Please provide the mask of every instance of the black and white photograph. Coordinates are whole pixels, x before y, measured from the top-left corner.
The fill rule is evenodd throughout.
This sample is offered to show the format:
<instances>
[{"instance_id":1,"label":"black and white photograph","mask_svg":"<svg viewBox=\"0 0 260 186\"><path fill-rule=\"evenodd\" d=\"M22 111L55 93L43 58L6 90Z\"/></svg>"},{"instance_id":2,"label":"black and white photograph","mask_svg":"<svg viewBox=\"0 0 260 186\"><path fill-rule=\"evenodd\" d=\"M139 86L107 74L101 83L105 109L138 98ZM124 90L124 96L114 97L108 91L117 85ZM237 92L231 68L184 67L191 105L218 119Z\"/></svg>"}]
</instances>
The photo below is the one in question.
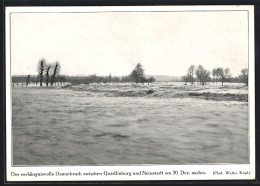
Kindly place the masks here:
<instances>
[{"instance_id":1,"label":"black and white photograph","mask_svg":"<svg viewBox=\"0 0 260 186\"><path fill-rule=\"evenodd\" d=\"M199 179L209 178L214 179L230 178L239 179L254 179L254 45L253 6L162 6L146 7L11 7L6 9L6 41L7 102L9 106L7 110L7 164L9 179L63 179L67 176L74 176L73 180L99 180L98 176L91 178L83 175L83 170L91 175L91 170L100 171L100 179L151 179ZM54 177L44 177L54 167ZM203 165L202 170L196 168ZM18 172L26 169L25 173ZM240 169L239 165L246 167ZM192 172L194 168L198 173Z\"/></svg>"}]
</instances>

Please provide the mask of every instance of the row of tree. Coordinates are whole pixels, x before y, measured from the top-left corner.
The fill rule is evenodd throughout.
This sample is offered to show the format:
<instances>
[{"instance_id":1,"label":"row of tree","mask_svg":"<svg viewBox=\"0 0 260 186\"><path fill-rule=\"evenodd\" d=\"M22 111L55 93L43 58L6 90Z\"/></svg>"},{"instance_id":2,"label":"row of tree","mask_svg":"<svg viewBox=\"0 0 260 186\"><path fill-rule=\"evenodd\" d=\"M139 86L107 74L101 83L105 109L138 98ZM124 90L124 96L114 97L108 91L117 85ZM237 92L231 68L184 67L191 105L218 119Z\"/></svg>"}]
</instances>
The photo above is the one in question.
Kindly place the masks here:
<instances>
[{"instance_id":1,"label":"row of tree","mask_svg":"<svg viewBox=\"0 0 260 186\"><path fill-rule=\"evenodd\" d=\"M204 68L202 65L198 65L198 67L192 65L188 68L187 75L183 76L182 79L185 83L185 84L190 83L191 85L195 82L197 82L201 84L202 85L204 85L209 82L216 82L214 83L221 82L222 85L222 87L224 82L230 81L232 80L237 82L244 83L247 85L248 85L248 69L246 68L241 70L241 72L239 76L237 77L231 77L230 69L228 68L224 68L220 67L218 68L214 68L212 71L212 73ZM211 73L213 78L212 80L211 75Z\"/></svg>"},{"instance_id":2,"label":"row of tree","mask_svg":"<svg viewBox=\"0 0 260 186\"><path fill-rule=\"evenodd\" d=\"M46 86L52 85L51 86L53 86L53 84L57 82L63 84L61 83L69 82L73 84L80 84L99 83L104 82L102 83L119 82L130 82L143 83L148 82L146 83L151 83L156 81L154 77L145 78L144 69L140 63L138 63L131 73L129 75L121 77L112 77L111 72L108 77L107 75L106 77L102 76L91 75L86 77L87 76L66 76L58 74L60 73L61 66L59 62L49 63L47 63L45 59L40 59L37 66L37 77L28 75L27 77L23 76L16 76L12 77L12 81L13 83L24 82L26 81L26 86L31 82L35 83L37 85L39 82L42 87L44 82Z\"/></svg>"},{"instance_id":3,"label":"row of tree","mask_svg":"<svg viewBox=\"0 0 260 186\"><path fill-rule=\"evenodd\" d=\"M37 84L35 85L39 84L39 79L40 79L38 75L18 75L16 76L12 76L12 80L13 86L19 86L19 84L21 84L27 86L29 84ZM63 83L67 82L67 76L63 75L59 75L55 77L55 81L54 81L53 85L60 84L65 84ZM42 83L42 87L45 83L46 85L46 79L45 75L43 79L44 81ZM50 82L49 84L51 84Z\"/></svg>"},{"instance_id":4,"label":"row of tree","mask_svg":"<svg viewBox=\"0 0 260 186\"><path fill-rule=\"evenodd\" d=\"M73 84L82 84L97 83L101 83L122 82L126 83L126 82L145 83L151 83L156 81L157 80L153 77L146 78L144 72L145 71L143 67L139 62L133 70L132 70L130 74L122 77L117 77L115 76L113 77L110 72L109 76L100 76L92 75L85 77L86 76L81 76L67 77L67 81Z\"/></svg>"},{"instance_id":5,"label":"row of tree","mask_svg":"<svg viewBox=\"0 0 260 186\"><path fill-rule=\"evenodd\" d=\"M58 82L62 83L69 82L73 84L82 84L97 83L124 82L147 83L151 83L157 80L153 77L145 78L145 71L141 63L138 63L129 75L121 77L112 77L111 73L110 75L105 77L103 76L89 75L91 76L72 77L59 75L61 67L60 63L56 61L57 62L51 63L47 63L45 59L41 59L38 63L37 69L38 75L36 76L36 80L28 74L26 81L27 86L31 81L37 83L39 82L41 87L44 81L47 87L50 84L52 87L54 83ZM237 77L231 77L230 70L229 68L224 68L220 67L218 68L214 68L211 73L201 65L196 66L192 64L188 69L187 74L181 78L185 83L185 84L189 83L192 85L196 82L204 85L209 82L221 82L223 87L223 83L228 81L231 82L238 82L248 84L248 69L242 69L241 74ZM12 77L13 83L14 83L19 81L20 77ZM210 77L212 73L213 78Z\"/></svg>"},{"instance_id":6,"label":"row of tree","mask_svg":"<svg viewBox=\"0 0 260 186\"><path fill-rule=\"evenodd\" d=\"M52 87L55 81L56 81L56 77L58 76L61 67L59 62L57 61L53 63L46 63L45 59L41 59L38 64L37 69L38 74L36 82L36 86L39 80L40 84L41 87L45 77L45 82L47 87L48 86L50 82L50 84Z\"/></svg>"}]
</instances>

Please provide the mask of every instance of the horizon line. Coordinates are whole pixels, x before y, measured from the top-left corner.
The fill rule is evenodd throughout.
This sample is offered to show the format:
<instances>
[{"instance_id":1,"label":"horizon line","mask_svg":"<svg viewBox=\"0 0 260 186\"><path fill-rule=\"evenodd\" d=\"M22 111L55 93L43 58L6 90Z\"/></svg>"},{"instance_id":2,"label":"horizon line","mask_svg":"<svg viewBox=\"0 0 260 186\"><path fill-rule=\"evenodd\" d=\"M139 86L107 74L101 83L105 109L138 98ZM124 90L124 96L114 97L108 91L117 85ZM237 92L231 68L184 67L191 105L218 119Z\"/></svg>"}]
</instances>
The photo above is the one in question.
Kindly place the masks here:
<instances>
[{"instance_id":1,"label":"horizon line","mask_svg":"<svg viewBox=\"0 0 260 186\"><path fill-rule=\"evenodd\" d=\"M91 74L87 75L83 74L60 74L58 75L71 76L90 76L94 75L98 76L107 77L110 75L103 75ZM178 75L180 76L176 75L161 75L163 74L155 75L145 74L145 76L164 76L177 77L181 77L184 75ZM33 76L37 76L37 74L15 74L10 76L29 76L27 75ZM127 75L113 75L111 74L112 77L123 77L128 76L131 74Z\"/></svg>"}]
</instances>

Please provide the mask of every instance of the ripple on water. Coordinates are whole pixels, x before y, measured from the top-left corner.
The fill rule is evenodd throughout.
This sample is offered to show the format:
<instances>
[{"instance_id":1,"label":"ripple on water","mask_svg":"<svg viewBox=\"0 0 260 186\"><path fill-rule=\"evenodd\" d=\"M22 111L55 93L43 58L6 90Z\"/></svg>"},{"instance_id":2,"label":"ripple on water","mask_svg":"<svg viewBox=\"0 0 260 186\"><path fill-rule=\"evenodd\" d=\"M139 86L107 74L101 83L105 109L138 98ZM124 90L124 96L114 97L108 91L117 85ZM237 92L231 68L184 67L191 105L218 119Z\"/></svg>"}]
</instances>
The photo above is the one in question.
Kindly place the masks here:
<instances>
[{"instance_id":1,"label":"ripple on water","mask_svg":"<svg viewBox=\"0 0 260 186\"><path fill-rule=\"evenodd\" d=\"M196 163L235 163L248 162L248 105L230 102L222 102L189 98L179 98L169 99L153 97L146 98L140 97L109 97L95 96L94 92L87 96L84 92L73 95L69 89L51 90L45 89L39 90L34 88L29 97L24 94L27 89L13 90L13 116L12 120L13 134L13 145L14 163L18 165L57 164L77 165L82 164L122 164L127 163L132 164L141 163L156 164L173 162L173 164ZM58 101L53 104L53 94ZM31 98L30 105L27 104L27 98Z\"/></svg>"}]
</instances>

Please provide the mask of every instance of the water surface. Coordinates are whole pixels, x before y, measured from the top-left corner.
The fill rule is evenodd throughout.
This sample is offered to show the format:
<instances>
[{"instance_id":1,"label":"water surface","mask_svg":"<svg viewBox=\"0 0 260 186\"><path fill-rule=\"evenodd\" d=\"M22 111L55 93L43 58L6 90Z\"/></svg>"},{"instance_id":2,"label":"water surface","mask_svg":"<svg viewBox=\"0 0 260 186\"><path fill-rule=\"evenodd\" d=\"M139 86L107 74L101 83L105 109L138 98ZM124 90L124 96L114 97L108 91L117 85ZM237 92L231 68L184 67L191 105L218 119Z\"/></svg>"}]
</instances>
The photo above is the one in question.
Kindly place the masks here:
<instances>
[{"instance_id":1,"label":"water surface","mask_svg":"<svg viewBox=\"0 0 260 186\"><path fill-rule=\"evenodd\" d=\"M13 165L86 165L109 164L176 164L207 163L249 163L248 144L248 102L218 101L189 98L131 97L120 97L106 96L85 91L69 89L23 88L12 88L12 121L13 143Z\"/></svg>"}]
</instances>

